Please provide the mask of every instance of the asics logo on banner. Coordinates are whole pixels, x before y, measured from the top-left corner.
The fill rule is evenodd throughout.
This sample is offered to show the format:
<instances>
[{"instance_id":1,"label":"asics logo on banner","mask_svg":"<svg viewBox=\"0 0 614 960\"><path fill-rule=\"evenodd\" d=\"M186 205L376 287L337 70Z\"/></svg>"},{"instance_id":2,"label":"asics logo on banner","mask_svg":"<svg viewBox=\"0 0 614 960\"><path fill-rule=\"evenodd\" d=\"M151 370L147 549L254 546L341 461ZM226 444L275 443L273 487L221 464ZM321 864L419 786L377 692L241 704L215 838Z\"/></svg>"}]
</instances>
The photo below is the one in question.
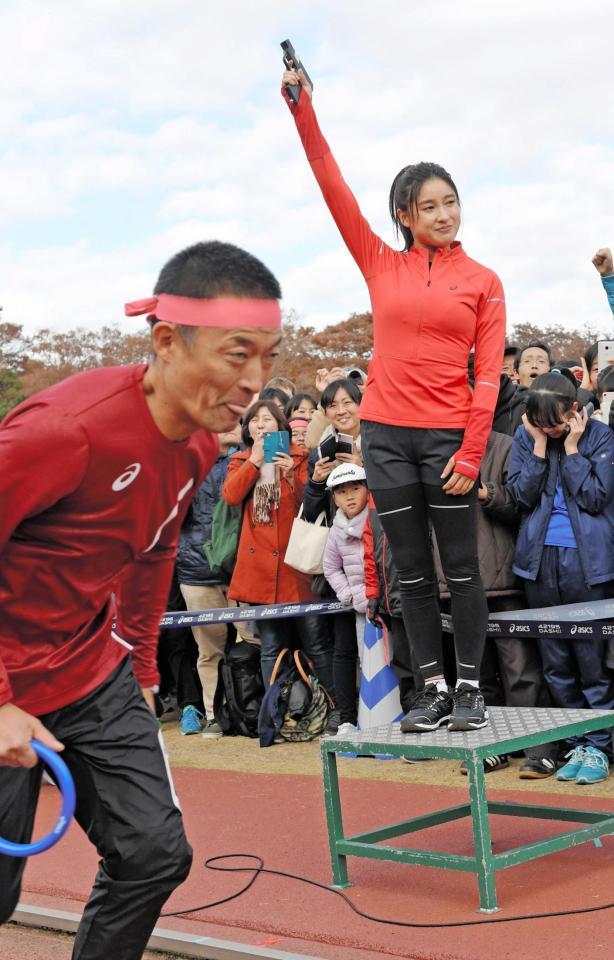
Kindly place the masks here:
<instances>
[{"instance_id":1,"label":"asics logo on banner","mask_svg":"<svg viewBox=\"0 0 614 960\"><path fill-rule=\"evenodd\" d=\"M125 469L112 483L112 490L116 492L120 492L129 486L134 481L141 471L141 464L137 462L129 465Z\"/></svg>"}]
</instances>

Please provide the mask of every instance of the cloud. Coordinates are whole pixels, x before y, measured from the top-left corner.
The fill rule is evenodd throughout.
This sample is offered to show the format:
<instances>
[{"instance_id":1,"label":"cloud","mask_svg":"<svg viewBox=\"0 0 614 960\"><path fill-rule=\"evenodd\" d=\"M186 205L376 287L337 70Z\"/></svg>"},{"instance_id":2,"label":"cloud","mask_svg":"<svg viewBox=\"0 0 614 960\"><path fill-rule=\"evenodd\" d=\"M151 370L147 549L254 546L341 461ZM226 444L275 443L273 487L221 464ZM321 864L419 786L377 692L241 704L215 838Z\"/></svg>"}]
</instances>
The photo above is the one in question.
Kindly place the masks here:
<instances>
[{"instance_id":1,"label":"cloud","mask_svg":"<svg viewBox=\"0 0 614 960\"><path fill-rule=\"evenodd\" d=\"M369 305L365 286L327 213L278 90L280 71L279 40L290 34L314 78L317 113L344 174L374 229L390 244L395 242L387 214L387 193L399 167L420 159L435 159L452 171L463 199L463 241L470 255L493 267L504 279L511 322L608 323L607 305L590 260L595 248L612 242L614 119L608 105L614 12L606 4L595 17L569 0L499 5L485 0L417 2L315 2L291 12L274 2L218 4L193 0L106 0L105 4L12 0L0 9L3 51L0 171L1 293L5 319L33 327L107 323L126 299L148 294L167 256L193 241L216 237L246 246L280 274L286 304L315 326L341 319Z\"/></svg>"}]
</instances>

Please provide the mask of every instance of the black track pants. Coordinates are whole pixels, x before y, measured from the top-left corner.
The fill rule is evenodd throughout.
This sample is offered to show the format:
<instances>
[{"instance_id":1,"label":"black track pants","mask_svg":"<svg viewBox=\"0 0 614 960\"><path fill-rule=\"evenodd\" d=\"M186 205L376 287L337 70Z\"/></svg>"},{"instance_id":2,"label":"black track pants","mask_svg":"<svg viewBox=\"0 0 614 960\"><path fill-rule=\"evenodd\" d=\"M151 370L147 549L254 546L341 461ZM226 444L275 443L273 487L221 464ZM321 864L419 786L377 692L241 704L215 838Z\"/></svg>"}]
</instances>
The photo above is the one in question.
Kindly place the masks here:
<instances>
[{"instance_id":1,"label":"black track pants","mask_svg":"<svg viewBox=\"0 0 614 960\"><path fill-rule=\"evenodd\" d=\"M62 755L74 778L77 795L76 819L102 857L92 893L85 907L74 945L72 960L140 960L163 905L173 890L188 876L193 854L185 837L181 815L175 803L165 761L160 745L158 724L145 703L128 659L97 689L81 700L40 718L66 748ZM32 769L0 767L0 835L15 841L29 842L41 780L41 764ZM18 901L25 859L0 855L0 922L8 921Z\"/></svg>"},{"instance_id":2,"label":"black track pants","mask_svg":"<svg viewBox=\"0 0 614 960\"><path fill-rule=\"evenodd\" d=\"M458 679L478 680L486 633L488 610L479 570L477 550L477 492L475 487L465 496L452 496L444 493L441 485L418 482L396 488L371 490L379 517L389 541L399 580L401 604L406 631L425 682L443 673L440 607L429 530L429 518L436 533L444 572L450 593Z\"/></svg>"}]
</instances>

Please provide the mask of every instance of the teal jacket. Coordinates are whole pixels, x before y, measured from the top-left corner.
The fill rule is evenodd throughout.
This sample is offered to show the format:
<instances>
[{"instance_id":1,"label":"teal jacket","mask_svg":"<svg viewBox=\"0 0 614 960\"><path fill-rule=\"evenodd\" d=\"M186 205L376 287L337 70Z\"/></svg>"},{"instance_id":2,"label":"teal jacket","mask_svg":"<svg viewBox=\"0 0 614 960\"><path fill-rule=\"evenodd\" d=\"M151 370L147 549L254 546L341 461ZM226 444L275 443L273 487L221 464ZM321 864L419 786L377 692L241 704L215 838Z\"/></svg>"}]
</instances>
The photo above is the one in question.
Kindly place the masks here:
<instances>
[{"instance_id":1,"label":"teal jacket","mask_svg":"<svg viewBox=\"0 0 614 960\"><path fill-rule=\"evenodd\" d=\"M610 275L608 276L602 277L602 283L606 292L608 299L609 304L613 313L614 313L614 275Z\"/></svg>"}]
</instances>

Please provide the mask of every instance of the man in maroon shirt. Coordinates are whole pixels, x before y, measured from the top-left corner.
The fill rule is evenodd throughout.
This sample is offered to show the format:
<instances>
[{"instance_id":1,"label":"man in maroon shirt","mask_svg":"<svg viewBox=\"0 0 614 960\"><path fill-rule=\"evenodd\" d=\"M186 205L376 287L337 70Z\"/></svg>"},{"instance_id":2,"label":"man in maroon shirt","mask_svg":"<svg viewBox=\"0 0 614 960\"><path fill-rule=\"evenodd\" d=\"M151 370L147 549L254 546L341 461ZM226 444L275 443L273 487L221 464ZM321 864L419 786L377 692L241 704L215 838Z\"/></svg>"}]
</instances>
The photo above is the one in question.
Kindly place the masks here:
<instances>
[{"instance_id":1,"label":"man in maroon shirt","mask_svg":"<svg viewBox=\"0 0 614 960\"><path fill-rule=\"evenodd\" d=\"M213 242L194 245L173 257L160 273L153 298L127 305L128 315L147 313L152 329L152 360L148 365L104 368L79 374L34 396L12 411L0 426L0 836L20 842L29 841L42 773L29 741L35 737L63 755L76 783L76 819L97 847L101 862L93 891L84 911L72 955L79 960L134 960L140 958L165 900L190 871L191 855L160 744L152 701L158 679L156 660L158 626L168 592L180 527L192 497L216 459L218 447L215 433L231 430L270 374L280 339L279 283L258 259L232 245ZM9 918L18 900L24 860L0 855L0 924Z\"/></svg>"}]
</instances>

